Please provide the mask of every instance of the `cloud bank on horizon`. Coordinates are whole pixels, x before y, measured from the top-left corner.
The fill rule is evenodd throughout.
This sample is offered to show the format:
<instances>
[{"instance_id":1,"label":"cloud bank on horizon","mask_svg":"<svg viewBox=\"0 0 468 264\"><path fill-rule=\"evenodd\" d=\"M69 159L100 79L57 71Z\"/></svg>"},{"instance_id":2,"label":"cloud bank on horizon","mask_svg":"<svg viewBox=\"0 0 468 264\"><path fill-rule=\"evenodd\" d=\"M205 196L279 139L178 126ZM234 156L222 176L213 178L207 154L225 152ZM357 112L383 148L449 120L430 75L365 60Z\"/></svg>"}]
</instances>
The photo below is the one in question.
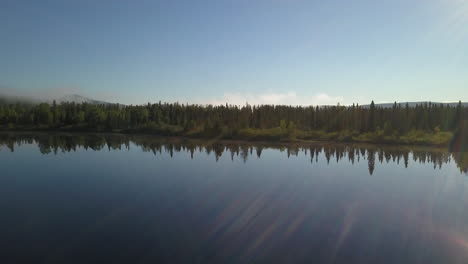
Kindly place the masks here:
<instances>
[{"instance_id":1,"label":"cloud bank on horizon","mask_svg":"<svg viewBox=\"0 0 468 264\"><path fill-rule=\"evenodd\" d=\"M347 103L343 96L331 96L326 93L318 93L312 96L301 96L294 91L290 91L282 93L278 92L269 91L262 93L225 93L220 97L189 100L183 101L183 103L209 105L223 105L225 104L242 106L246 104L255 105L292 105L296 106L321 105L343 105ZM26 93L22 91L0 86L0 96L27 98L42 101L51 100L66 96L74 95L78 95L91 98L97 100L109 101L127 104L138 104L155 103L158 101L169 102L182 101L177 100L170 100L156 99L145 102L127 102L119 100L118 94L110 95L91 95L84 93L79 89L68 88L58 89L45 89ZM109 100L110 97L114 100Z\"/></svg>"},{"instance_id":2,"label":"cloud bank on horizon","mask_svg":"<svg viewBox=\"0 0 468 264\"><path fill-rule=\"evenodd\" d=\"M270 92L255 94L233 93L225 93L221 98L217 98L199 103L204 103L216 105L224 104L239 105L244 105L247 103L253 105L296 105L300 106L313 105L328 105L345 104L344 98L340 96L331 96L325 93L318 93L312 96L299 96L295 91L288 91L290 92L280 93Z\"/></svg>"}]
</instances>

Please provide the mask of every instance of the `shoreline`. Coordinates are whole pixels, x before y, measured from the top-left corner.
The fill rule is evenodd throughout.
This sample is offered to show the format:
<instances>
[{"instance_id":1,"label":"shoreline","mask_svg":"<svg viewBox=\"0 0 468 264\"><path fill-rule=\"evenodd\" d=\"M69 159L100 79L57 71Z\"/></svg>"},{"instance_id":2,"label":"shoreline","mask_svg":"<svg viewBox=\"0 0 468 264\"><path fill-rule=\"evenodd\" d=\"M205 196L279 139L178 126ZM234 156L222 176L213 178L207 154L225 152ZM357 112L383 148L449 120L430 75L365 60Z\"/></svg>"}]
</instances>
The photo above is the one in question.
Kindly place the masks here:
<instances>
[{"instance_id":1,"label":"shoreline","mask_svg":"<svg viewBox=\"0 0 468 264\"><path fill-rule=\"evenodd\" d=\"M216 143L231 144L243 144L260 145L282 147L288 147L295 146L300 147L316 145L355 145L355 144L372 147L394 147L417 148L424 148L444 150L450 151L449 143L443 144L424 144L404 143L382 142L374 141L334 140L286 138L278 140L269 140L253 138L227 138L220 135L216 137L197 136L175 135L164 135L145 132L104 131L78 130L62 130L48 129L26 130L8 130L0 129L0 135L10 134L28 136L39 135L54 136L94 136L92 135L104 136L143 137L171 142L194 142L202 144L212 144Z\"/></svg>"}]
</instances>

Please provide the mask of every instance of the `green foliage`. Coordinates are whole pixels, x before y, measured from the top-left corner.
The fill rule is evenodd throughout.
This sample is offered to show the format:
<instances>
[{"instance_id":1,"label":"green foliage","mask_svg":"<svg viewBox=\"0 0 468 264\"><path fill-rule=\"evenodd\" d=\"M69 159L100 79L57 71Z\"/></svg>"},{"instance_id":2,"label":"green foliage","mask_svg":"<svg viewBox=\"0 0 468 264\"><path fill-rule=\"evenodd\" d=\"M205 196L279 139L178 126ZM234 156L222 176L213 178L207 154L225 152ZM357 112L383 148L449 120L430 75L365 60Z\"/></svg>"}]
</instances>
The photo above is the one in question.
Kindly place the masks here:
<instances>
[{"instance_id":1,"label":"green foliage","mask_svg":"<svg viewBox=\"0 0 468 264\"><path fill-rule=\"evenodd\" d=\"M422 104L414 107L402 106L396 103L390 108L381 108L372 103L368 108L357 105L347 107L338 105L334 106L310 107L271 105L251 106L247 104L241 107L229 105L211 106L159 103L138 106L77 104L73 103L26 105L0 103L0 129L31 130L40 129L102 131L129 133L136 132L164 135L177 135L193 137L213 137L255 140L319 140L419 144L431 144L442 145L451 141L453 135L464 140L465 134L464 122L468 122L468 110L460 103L454 107L434 104Z\"/></svg>"},{"instance_id":2,"label":"green foliage","mask_svg":"<svg viewBox=\"0 0 468 264\"><path fill-rule=\"evenodd\" d=\"M425 145L448 145L451 140L453 137L453 133L451 132L438 132L430 133L419 130L411 130L410 132L405 135L401 137L401 142L406 144Z\"/></svg>"},{"instance_id":3,"label":"green foliage","mask_svg":"<svg viewBox=\"0 0 468 264\"><path fill-rule=\"evenodd\" d=\"M390 122L386 121L388 122L385 122L384 129L384 135L387 136L391 136L394 132L394 131Z\"/></svg>"},{"instance_id":4,"label":"green foliage","mask_svg":"<svg viewBox=\"0 0 468 264\"><path fill-rule=\"evenodd\" d=\"M239 137L246 140L260 140L271 141L286 140L288 137L288 132L283 129L279 128L281 127L275 127L277 128L263 129L257 129L251 128L241 129L238 133Z\"/></svg>"},{"instance_id":5,"label":"green foliage","mask_svg":"<svg viewBox=\"0 0 468 264\"><path fill-rule=\"evenodd\" d=\"M287 124L285 120L283 119L281 120L280 121L280 128L282 129L286 129L287 128Z\"/></svg>"},{"instance_id":6,"label":"green foliage","mask_svg":"<svg viewBox=\"0 0 468 264\"><path fill-rule=\"evenodd\" d=\"M90 127L95 127L97 128L103 125L103 123L106 118L106 114L99 108L95 106L91 106L86 117L86 119Z\"/></svg>"},{"instance_id":7,"label":"green foliage","mask_svg":"<svg viewBox=\"0 0 468 264\"><path fill-rule=\"evenodd\" d=\"M45 103L42 103L37 106L35 117L36 115L37 119L37 123L39 124L48 125L52 123L52 112L50 111L50 107L49 105ZM15 110L10 110L13 111Z\"/></svg>"}]
</instances>

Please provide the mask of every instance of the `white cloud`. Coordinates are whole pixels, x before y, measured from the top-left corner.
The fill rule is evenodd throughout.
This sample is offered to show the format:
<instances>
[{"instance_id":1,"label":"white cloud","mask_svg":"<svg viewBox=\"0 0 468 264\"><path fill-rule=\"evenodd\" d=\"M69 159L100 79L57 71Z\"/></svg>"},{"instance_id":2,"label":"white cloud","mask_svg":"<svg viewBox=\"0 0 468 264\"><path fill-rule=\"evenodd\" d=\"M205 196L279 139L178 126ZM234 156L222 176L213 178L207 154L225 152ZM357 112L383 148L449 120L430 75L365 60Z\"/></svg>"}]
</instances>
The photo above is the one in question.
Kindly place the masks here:
<instances>
[{"instance_id":1,"label":"white cloud","mask_svg":"<svg viewBox=\"0 0 468 264\"><path fill-rule=\"evenodd\" d=\"M266 92L268 93L256 94L228 93L225 93L221 98L217 98L210 100L204 101L203 103L218 105L223 104L244 105L248 103L252 105L270 104L281 105L336 105L337 103L344 104L344 98L339 96L337 97L331 96L325 93L319 93L313 96L300 96L295 92L278 93L270 92Z\"/></svg>"},{"instance_id":2,"label":"white cloud","mask_svg":"<svg viewBox=\"0 0 468 264\"><path fill-rule=\"evenodd\" d=\"M311 100L313 105L336 105L337 103L344 104L344 98L339 96L337 97L332 97L325 93L321 93L312 97Z\"/></svg>"}]
</instances>

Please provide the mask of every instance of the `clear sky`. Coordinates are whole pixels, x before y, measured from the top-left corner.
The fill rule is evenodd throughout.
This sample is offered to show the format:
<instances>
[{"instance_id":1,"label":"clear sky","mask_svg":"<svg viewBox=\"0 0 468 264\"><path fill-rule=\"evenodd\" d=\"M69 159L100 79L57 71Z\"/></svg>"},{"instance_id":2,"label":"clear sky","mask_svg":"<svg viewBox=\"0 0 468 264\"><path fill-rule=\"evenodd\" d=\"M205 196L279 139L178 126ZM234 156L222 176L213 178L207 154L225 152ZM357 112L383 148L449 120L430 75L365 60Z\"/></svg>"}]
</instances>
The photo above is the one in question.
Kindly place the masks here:
<instances>
[{"instance_id":1,"label":"clear sky","mask_svg":"<svg viewBox=\"0 0 468 264\"><path fill-rule=\"evenodd\" d=\"M69 0L45 1L1 0L0 5L0 91L47 96L68 93L76 93L99 99L131 104L162 101L174 101L194 103L239 103L330 104L368 103L372 99L378 102L409 101L468 101L468 0L221 0L113 1L87 0L73 1Z\"/></svg>"}]
</instances>

